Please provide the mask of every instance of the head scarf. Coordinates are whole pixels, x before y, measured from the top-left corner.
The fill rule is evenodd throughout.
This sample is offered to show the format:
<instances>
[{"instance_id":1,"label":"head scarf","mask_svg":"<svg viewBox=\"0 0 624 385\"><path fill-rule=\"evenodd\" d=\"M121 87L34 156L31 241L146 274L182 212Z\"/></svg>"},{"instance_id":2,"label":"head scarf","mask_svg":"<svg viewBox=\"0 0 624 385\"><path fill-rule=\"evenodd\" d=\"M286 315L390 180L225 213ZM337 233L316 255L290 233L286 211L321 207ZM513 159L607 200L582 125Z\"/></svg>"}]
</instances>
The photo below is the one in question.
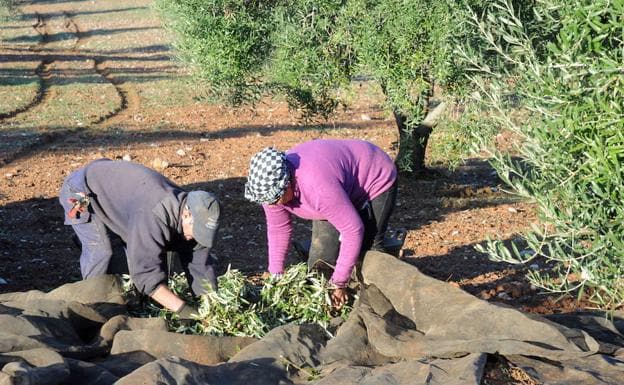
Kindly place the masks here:
<instances>
[{"instance_id":1,"label":"head scarf","mask_svg":"<svg viewBox=\"0 0 624 385\"><path fill-rule=\"evenodd\" d=\"M245 187L244 197L253 202L265 204L274 204L284 194L290 182L290 173L285 153L270 147L267 147L254 155L250 160L249 173Z\"/></svg>"}]
</instances>

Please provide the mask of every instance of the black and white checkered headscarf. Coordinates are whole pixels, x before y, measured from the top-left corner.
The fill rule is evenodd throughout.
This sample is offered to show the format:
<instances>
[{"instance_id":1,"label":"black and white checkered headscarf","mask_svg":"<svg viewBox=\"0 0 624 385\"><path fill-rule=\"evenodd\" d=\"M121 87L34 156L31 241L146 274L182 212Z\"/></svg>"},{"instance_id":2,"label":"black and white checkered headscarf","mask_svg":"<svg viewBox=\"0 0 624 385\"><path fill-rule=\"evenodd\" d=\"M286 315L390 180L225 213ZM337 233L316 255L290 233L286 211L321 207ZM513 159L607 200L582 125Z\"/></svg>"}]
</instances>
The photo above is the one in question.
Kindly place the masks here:
<instances>
[{"instance_id":1,"label":"black and white checkered headscarf","mask_svg":"<svg viewBox=\"0 0 624 385\"><path fill-rule=\"evenodd\" d=\"M284 153L268 146L254 155L250 160L249 173L244 194L245 198L253 202L264 204L273 204L281 197L288 187L290 180L290 173Z\"/></svg>"}]
</instances>

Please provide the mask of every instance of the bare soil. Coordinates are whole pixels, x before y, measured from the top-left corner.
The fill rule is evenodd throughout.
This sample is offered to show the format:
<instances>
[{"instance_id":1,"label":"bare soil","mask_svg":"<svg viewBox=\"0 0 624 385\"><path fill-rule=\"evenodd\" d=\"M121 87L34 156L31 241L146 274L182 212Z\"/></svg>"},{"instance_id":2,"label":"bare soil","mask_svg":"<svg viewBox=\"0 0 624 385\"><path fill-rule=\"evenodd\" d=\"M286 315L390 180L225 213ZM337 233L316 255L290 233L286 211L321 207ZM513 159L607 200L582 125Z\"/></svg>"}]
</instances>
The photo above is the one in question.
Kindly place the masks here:
<instances>
[{"instance_id":1,"label":"bare soil","mask_svg":"<svg viewBox=\"0 0 624 385\"><path fill-rule=\"evenodd\" d=\"M228 265L251 274L266 269L266 238L262 208L243 200L243 187L249 157L264 146L275 146L284 150L300 142L322 137L367 139L395 155L397 133L393 122L362 84L362 91L349 107L320 122L302 122L282 101L266 99L255 109L236 109L189 99L189 103L171 103L174 93L161 85L149 88L149 82L186 77L186 71L171 61L172 52L159 25L152 19L135 19L129 26L113 13L149 7L148 0L127 1L59 1L21 2L21 11L40 39L34 43L16 40L0 45L0 73L5 80L27 58L33 65L18 71L37 80L32 91L26 92L22 103L0 114L0 277L0 293L33 289L47 290L80 279L78 260L79 250L72 241L72 229L62 224L63 213L57 199L63 178L75 169L96 158L128 159L159 169L166 176L186 188L204 188L218 194L223 204L223 222L216 250L222 272ZM569 312L580 306L572 299L544 295L530 285L524 276L529 269L546 268L539 262L531 267L492 262L473 248L488 238L512 239L537 221L533 207L503 192L504 187L486 160L475 158L454 170L432 165L441 175L433 179L421 180L402 174L398 202L390 227L408 229L403 255L404 260L432 276L445 281L487 301L503 303L531 313ZM498 364L491 364L484 384L530 384ZM309 235L311 223L297 220L295 238L304 239ZM131 37L132 47L111 49L104 42ZM198 86L190 83L189 93ZM70 114L80 110L80 116Z\"/></svg>"}]
</instances>

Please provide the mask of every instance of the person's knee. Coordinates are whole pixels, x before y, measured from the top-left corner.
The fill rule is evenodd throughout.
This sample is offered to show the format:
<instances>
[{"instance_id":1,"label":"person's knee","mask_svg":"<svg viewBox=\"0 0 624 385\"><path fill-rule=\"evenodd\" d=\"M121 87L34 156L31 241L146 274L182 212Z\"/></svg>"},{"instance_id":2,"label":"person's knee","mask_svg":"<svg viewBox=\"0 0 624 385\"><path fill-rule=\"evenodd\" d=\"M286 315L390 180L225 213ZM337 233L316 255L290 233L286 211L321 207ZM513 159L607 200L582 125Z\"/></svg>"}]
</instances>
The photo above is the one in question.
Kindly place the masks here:
<instances>
[{"instance_id":1,"label":"person's knee","mask_svg":"<svg viewBox=\"0 0 624 385\"><path fill-rule=\"evenodd\" d=\"M328 237L312 237L311 244L309 253L308 264L313 265L319 261L324 261L333 265L337 258L339 250L339 241L332 239Z\"/></svg>"}]
</instances>

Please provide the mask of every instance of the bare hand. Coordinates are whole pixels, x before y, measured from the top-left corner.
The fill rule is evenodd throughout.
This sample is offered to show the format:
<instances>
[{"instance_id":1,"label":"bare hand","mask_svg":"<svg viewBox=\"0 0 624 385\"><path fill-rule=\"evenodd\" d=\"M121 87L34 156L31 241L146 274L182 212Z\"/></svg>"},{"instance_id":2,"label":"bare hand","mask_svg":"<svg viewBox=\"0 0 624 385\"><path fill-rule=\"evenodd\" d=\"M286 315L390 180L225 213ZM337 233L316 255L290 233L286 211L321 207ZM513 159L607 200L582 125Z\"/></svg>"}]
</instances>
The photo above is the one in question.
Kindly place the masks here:
<instances>
[{"instance_id":1,"label":"bare hand","mask_svg":"<svg viewBox=\"0 0 624 385\"><path fill-rule=\"evenodd\" d=\"M269 272L265 272L261 275L261 279L264 281L265 281L272 278L272 279L277 280L281 279L283 276L283 274L281 273L277 273L273 274Z\"/></svg>"},{"instance_id":2,"label":"bare hand","mask_svg":"<svg viewBox=\"0 0 624 385\"><path fill-rule=\"evenodd\" d=\"M332 290L331 297L332 307L336 310L340 310L345 304L347 300L347 293L346 288L336 288Z\"/></svg>"}]
</instances>

